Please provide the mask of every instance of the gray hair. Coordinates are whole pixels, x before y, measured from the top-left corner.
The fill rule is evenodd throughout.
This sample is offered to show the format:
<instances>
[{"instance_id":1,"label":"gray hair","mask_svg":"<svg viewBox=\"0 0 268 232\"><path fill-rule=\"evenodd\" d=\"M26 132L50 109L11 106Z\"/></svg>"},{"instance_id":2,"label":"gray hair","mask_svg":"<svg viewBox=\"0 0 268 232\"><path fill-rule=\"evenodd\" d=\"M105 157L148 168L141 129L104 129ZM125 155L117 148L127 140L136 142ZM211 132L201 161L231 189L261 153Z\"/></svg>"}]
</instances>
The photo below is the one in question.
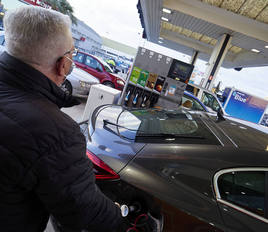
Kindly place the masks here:
<instances>
[{"instance_id":1,"label":"gray hair","mask_svg":"<svg viewBox=\"0 0 268 232\"><path fill-rule=\"evenodd\" d=\"M56 60L66 52L71 49L72 41L70 28L71 26L71 22L70 17L56 11L34 6L26 6L24 7L18 8L12 11L8 11L4 17L4 23L7 52L11 55L27 63L40 65L50 67L56 62Z\"/></svg>"}]
</instances>

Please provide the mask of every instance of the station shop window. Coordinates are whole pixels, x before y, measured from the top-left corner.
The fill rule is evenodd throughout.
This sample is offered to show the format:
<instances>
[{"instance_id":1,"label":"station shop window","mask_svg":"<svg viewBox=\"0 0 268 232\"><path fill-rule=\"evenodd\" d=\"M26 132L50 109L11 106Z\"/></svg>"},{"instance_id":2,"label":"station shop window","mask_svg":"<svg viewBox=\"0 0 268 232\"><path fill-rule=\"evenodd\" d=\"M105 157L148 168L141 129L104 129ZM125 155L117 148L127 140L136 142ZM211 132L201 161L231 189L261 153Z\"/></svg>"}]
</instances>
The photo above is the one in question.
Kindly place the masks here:
<instances>
[{"instance_id":1,"label":"station shop window","mask_svg":"<svg viewBox=\"0 0 268 232\"><path fill-rule=\"evenodd\" d=\"M265 191L266 171L238 171L236 172L232 172L221 175L218 179L218 186L221 199L231 203L245 209L246 210L256 214L263 217L268 216L265 207Z\"/></svg>"}]
</instances>

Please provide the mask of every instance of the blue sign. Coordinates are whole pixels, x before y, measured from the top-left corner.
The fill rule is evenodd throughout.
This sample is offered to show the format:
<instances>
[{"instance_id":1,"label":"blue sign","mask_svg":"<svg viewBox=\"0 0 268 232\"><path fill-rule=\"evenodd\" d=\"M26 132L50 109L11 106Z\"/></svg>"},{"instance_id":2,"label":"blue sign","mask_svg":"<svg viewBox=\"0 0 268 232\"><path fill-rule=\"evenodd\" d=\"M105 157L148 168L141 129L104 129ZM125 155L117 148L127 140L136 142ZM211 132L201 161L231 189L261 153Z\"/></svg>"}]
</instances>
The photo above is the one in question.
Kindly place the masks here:
<instances>
[{"instance_id":1,"label":"blue sign","mask_svg":"<svg viewBox=\"0 0 268 232\"><path fill-rule=\"evenodd\" d=\"M265 110L268 103L268 102L260 98L258 98L236 90L235 92L234 90L227 104L225 110L227 114L231 116L256 123L260 123L259 122Z\"/></svg>"}]
</instances>

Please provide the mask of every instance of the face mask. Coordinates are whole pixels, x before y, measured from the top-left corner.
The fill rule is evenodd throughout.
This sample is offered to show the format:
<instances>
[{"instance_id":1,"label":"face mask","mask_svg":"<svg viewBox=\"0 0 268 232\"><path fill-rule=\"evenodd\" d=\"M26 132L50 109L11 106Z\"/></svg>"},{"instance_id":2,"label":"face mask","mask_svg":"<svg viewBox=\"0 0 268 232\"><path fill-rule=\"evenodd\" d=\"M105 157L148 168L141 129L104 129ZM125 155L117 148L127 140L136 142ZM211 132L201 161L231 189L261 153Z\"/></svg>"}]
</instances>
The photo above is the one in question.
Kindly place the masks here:
<instances>
[{"instance_id":1,"label":"face mask","mask_svg":"<svg viewBox=\"0 0 268 232\"><path fill-rule=\"evenodd\" d=\"M72 72L75 66L75 63L73 61L68 72L66 76L70 75Z\"/></svg>"},{"instance_id":2,"label":"face mask","mask_svg":"<svg viewBox=\"0 0 268 232\"><path fill-rule=\"evenodd\" d=\"M72 62L72 63L68 72L65 76L66 77L71 74L75 66L75 62L74 64L73 60L69 59L71 58L65 57Z\"/></svg>"}]
</instances>

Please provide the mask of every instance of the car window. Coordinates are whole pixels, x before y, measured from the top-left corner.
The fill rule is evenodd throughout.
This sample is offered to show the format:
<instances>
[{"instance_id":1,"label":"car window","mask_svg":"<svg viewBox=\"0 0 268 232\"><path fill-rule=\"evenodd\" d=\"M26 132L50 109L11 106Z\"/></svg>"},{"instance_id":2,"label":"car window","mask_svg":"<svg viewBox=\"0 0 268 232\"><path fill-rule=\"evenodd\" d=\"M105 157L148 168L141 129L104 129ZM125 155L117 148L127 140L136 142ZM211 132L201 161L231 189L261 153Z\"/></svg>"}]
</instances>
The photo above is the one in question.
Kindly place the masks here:
<instances>
[{"instance_id":1,"label":"car window","mask_svg":"<svg viewBox=\"0 0 268 232\"><path fill-rule=\"evenodd\" d=\"M164 143L187 143L200 144L198 143L207 144L219 144L219 142L211 132L207 128L199 118L193 118L191 114L181 109L177 110L169 110L148 109L144 110L132 110L128 111L126 110L119 115L118 116L118 124L122 127L118 129L120 133L126 133L126 127L130 131L136 131L136 142L142 142L146 141L152 143L156 143L160 141Z\"/></svg>"},{"instance_id":2,"label":"car window","mask_svg":"<svg viewBox=\"0 0 268 232\"><path fill-rule=\"evenodd\" d=\"M4 45L3 46L5 45L5 40L4 35L1 35L0 38L0 45Z\"/></svg>"},{"instance_id":3,"label":"car window","mask_svg":"<svg viewBox=\"0 0 268 232\"><path fill-rule=\"evenodd\" d=\"M134 140L136 136L136 134L141 122L138 118L131 114L127 111L125 111L119 106L115 106L113 107L108 107L100 111L99 114L96 110L94 113L93 118L98 114L96 127L105 129L124 138L132 140ZM104 125L104 120L108 121L109 122L113 124L106 123L106 125Z\"/></svg>"},{"instance_id":4,"label":"car window","mask_svg":"<svg viewBox=\"0 0 268 232\"><path fill-rule=\"evenodd\" d=\"M206 92L203 92L201 99L202 103L206 106L217 112L219 112L217 111L221 108L220 105L217 100L213 95Z\"/></svg>"},{"instance_id":5,"label":"car window","mask_svg":"<svg viewBox=\"0 0 268 232\"><path fill-rule=\"evenodd\" d=\"M85 54L81 53L78 53L74 58L73 56L73 60L79 62L79 63L83 63L84 58Z\"/></svg>"},{"instance_id":6,"label":"car window","mask_svg":"<svg viewBox=\"0 0 268 232\"><path fill-rule=\"evenodd\" d=\"M94 58L90 56L86 56L86 59L85 64L90 67L94 69L100 69L98 70L103 71L103 69L100 63Z\"/></svg>"},{"instance_id":7,"label":"car window","mask_svg":"<svg viewBox=\"0 0 268 232\"><path fill-rule=\"evenodd\" d=\"M206 111L202 105L195 99L191 97L184 94L182 97L182 106L184 106L192 110L202 111Z\"/></svg>"},{"instance_id":8,"label":"car window","mask_svg":"<svg viewBox=\"0 0 268 232\"><path fill-rule=\"evenodd\" d=\"M236 172L232 172L221 175L218 179L218 186L221 199L243 208L249 211L264 217L265 211L265 171L238 171Z\"/></svg>"}]
</instances>

